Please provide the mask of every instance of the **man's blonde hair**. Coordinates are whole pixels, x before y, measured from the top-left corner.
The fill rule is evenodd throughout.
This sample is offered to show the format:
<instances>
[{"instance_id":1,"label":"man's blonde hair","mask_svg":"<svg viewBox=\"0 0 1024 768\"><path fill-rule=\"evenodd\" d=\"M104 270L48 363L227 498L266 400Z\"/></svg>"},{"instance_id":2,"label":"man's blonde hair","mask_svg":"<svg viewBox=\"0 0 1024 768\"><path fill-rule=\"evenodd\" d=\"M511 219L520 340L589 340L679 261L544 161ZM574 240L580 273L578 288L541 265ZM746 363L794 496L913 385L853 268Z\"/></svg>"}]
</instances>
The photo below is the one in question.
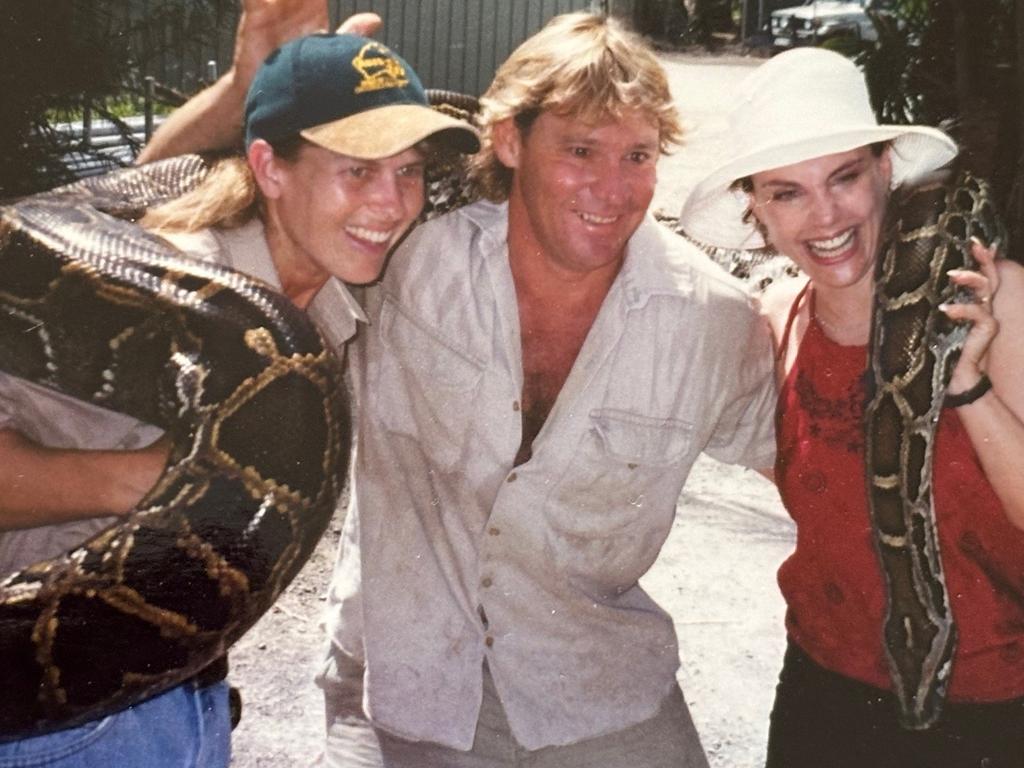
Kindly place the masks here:
<instances>
[{"instance_id":1,"label":"man's blonde hair","mask_svg":"<svg viewBox=\"0 0 1024 768\"><path fill-rule=\"evenodd\" d=\"M494 151L492 127L499 122L512 117L520 131L528 131L533 120L543 111L572 116L584 122L597 124L633 109L649 116L658 129L660 149L663 153L681 140L682 130L664 71L646 42L613 18L584 12L556 16L541 30L518 47L498 70L492 83L480 101L481 150L469 160L471 176L482 195L496 202L507 199L511 186L512 171L501 163Z\"/></svg>"}]
</instances>

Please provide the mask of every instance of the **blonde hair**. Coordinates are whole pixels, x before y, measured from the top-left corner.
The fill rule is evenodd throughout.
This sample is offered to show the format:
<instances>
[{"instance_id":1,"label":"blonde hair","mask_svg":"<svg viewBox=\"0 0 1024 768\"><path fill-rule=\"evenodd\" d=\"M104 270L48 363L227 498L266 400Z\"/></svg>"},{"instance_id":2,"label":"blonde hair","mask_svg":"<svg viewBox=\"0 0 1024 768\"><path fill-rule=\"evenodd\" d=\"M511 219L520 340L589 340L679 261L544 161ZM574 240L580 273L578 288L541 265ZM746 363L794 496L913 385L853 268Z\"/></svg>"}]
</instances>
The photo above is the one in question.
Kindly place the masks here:
<instances>
[{"instance_id":1,"label":"blonde hair","mask_svg":"<svg viewBox=\"0 0 1024 768\"><path fill-rule=\"evenodd\" d=\"M221 160L210 169L205 177L195 189L146 212L140 223L146 229L171 232L193 232L212 227L233 228L243 225L259 214L260 196L255 178L245 158L241 157L230 157Z\"/></svg>"},{"instance_id":2,"label":"blonde hair","mask_svg":"<svg viewBox=\"0 0 1024 768\"><path fill-rule=\"evenodd\" d=\"M511 186L512 171L501 163L494 151L492 128L498 122L512 118L521 132L528 131L533 120L543 111L572 115L589 124L620 117L626 110L636 110L648 116L658 126L660 151L665 153L682 139L682 129L664 71L646 42L613 18L582 12L556 16L541 30L518 47L498 70L491 85L480 100L481 150L469 160L471 177L481 194L495 202L507 199Z\"/></svg>"}]
</instances>

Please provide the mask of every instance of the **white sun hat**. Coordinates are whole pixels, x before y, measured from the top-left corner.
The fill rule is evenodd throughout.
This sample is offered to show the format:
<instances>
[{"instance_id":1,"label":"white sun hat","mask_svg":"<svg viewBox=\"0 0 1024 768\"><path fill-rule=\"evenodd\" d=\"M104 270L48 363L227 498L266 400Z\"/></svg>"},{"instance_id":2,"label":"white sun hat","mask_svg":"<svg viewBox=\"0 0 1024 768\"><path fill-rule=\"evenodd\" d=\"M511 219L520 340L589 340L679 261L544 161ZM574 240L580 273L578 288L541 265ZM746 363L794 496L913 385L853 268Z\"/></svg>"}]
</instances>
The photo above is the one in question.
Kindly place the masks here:
<instances>
[{"instance_id":1,"label":"white sun hat","mask_svg":"<svg viewBox=\"0 0 1024 768\"><path fill-rule=\"evenodd\" d=\"M856 64L839 54L819 48L801 48L782 53L757 68L740 84L721 144L726 160L695 186L683 205L678 224L687 235L702 243L728 249L756 249L766 245L753 221L743 222L750 202L746 191L733 188L735 182L756 173L883 141L892 141L891 157L894 187L921 177L949 163L959 152L954 141L938 129L921 126L879 125L871 107L866 83Z\"/></svg>"}]
</instances>

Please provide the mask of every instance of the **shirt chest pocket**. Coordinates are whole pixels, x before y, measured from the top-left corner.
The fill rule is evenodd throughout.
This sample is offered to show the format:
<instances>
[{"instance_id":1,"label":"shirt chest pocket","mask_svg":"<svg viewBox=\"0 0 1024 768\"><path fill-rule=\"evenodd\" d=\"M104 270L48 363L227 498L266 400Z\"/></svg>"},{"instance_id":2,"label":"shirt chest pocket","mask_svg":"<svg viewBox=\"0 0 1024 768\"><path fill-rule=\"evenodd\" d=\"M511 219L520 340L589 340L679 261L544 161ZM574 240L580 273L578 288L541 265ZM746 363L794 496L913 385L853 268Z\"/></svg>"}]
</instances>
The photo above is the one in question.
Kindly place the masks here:
<instances>
[{"instance_id":1,"label":"shirt chest pocket","mask_svg":"<svg viewBox=\"0 0 1024 768\"><path fill-rule=\"evenodd\" d=\"M376 384L374 415L387 430L414 437L423 451L443 465L450 465L460 457L471 421L473 396L480 383L485 364L404 309L387 296L382 306L379 331L384 351Z\"/></svg>"},{"instance_id":2,"label":"shirt chest pocket","mask_svg":"<svg viewBox=\"0 0 1024 768\"><path fill-rule=\"evenodd\" d=\"M599 409L590 412L590 426L580 443L579 448L560 479L551 498L552 526L569 536L604 538L668 508L673 508L682 478L695 452L693 426L680 420L649 417L614 409Z\"/></svg>"},{"instance_id":3,"label":"shirt chest pocket","mask_svg":"<svg viewBox=\"0 0 1024 768\"><path fill-rule=\"evenodd\" d=\"M579 588L604 600L630 589L651 566L671 529L679 491L695 450L692 426L681 421L648 417L617 410L605 409L590 412L590 426L549 501L547 516L552 535L548 543L563 572Z\"/></svg>"}]
</instances>

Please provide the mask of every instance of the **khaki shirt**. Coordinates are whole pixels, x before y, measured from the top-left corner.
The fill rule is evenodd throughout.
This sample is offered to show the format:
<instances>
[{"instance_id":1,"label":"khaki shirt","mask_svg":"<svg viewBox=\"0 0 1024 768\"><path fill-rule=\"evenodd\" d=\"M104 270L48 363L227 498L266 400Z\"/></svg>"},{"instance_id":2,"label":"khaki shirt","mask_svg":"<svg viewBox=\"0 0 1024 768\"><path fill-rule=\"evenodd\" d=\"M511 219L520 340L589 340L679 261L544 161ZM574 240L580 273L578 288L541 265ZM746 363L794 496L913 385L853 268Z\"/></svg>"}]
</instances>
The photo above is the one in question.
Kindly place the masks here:
<instances>
[{"instance_id":1,"label":"khaki shirt","mask_svg":"<svg viewBox=\"0 0 1024 768\"><path fill-rule=\"evenodd\" d=\"M129 417L65 396L58 392L0 372L0 428L14 429L40 444L58 448L131 450L148 446L162 434L160 430ZM281 286L258 218L239 228L230 230L211 229L189 234L163 234L166 238L191 257L221 265L260 279L279 290ZM112 516L72 521L64 524L10 531L0 534L0 577L37 561L54 557L77 545L114 521ZM345 342L356 333L356 321L366 317L341 280L330 279L309 306L309 313L338 355L343 354Z\"/></svg>"},{"instance_id":2,"label":"khaki shirt","mask_svg":"<svg viewBox=\"0 0 1024 768\"><path fill-rule=\"evenodd\" d=\"M329 630L337 647L366 663L366 706L374 724L407 739L429 740L464 750L472 745L482 694L482 665L486 659L516 740L528 749L575 742L651 718L674 685L679 655L672 620L638 585L671 530L682 485L700 452L754 468L773 464L773 419L775 392L769 337L744 289L698 251L648 216L632 238L623 265L525 465L512 467L521 439L522 362L516 294L507 258L507 207L479 202L417 228L394 256L369 314L372 324L356 346L352 370L359 392L360 424L351 503L331 592Z\"/></svg>"}]
</instances>

